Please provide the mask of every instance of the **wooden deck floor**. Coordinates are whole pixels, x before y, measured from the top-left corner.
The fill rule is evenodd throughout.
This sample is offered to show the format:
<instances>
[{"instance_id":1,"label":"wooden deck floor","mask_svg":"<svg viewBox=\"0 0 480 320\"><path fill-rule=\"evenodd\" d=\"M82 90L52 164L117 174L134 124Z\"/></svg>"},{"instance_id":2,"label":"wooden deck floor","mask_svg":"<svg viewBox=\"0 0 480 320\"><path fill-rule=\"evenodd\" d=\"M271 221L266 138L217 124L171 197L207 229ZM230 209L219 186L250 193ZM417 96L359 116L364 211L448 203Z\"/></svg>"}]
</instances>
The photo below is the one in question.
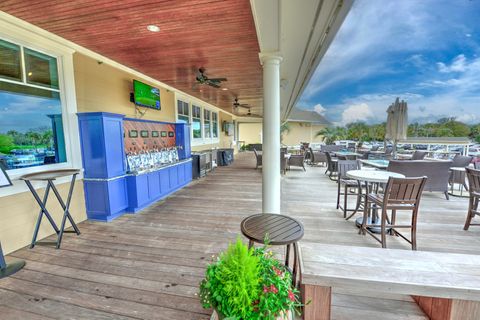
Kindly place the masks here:
<instances>
[{"instance_id":1,"label":"wooden deck floor","mask_svg":"<svg viewBox=\"0 0 480 320\"><path fill-rule=\"evenodd\" d=\"M218 168L215 173L190 185L169 198L136 215L126 215L108 224L88 222L80 223L82 236L66 235L60 251L48 246L37 246L34 250L22 249L8 256L27 260L26 268L10 278L0 280L0 319L209 319L209 313L201 308L196 295L198 284L203 275L205 264L217 253L225 248L227 240L233 240L239 233L239 224L244 217L261 211L261 170L254 170L254 159L252 154L241 154L233 166ZM292 170L282 180L283 197L282 206L283 212L294 216L303 222L306 230L305 241L360 246L379 246L373 238L358 235L352 221L345 221L335 207L335 184L323 175L324 168L307 168L307 172ZM462 230L466 207L466 199L444 200L441 195L427 194L424 199L420 216L418 243L419 250L462 252L480 254L480 228L466 232ZM399 314L409 319L426 319L409 297L377 295L370 292L338 292L334 295L333 319L400 319ZM390 239L389 246L408 249L407 245L396 239Z\"/></svg>"}]
</instances>

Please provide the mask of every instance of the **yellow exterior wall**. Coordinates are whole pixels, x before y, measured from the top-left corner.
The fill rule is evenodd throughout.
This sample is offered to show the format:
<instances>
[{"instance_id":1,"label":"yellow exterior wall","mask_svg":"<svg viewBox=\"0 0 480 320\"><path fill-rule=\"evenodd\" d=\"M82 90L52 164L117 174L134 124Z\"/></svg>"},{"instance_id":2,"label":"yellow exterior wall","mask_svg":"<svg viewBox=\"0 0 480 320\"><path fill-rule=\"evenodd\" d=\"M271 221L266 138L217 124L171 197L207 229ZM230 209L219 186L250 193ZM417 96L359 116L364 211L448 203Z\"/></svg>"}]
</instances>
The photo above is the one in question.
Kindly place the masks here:
<instances>
[{"instance_id":1,"label":"yellow exterior wall","mask_svg":"<svg viewBox=\"0 0 480 320\"><path fill-rule=\"evenodd\" d=\"M128 73L105 64L99 64L96 60L81 54L76 53L74 57L75 82L78 112L91 112L102 111L123 114L129 117L137 117L134 105L130 100L129 92L133 92L133 78L151 85L148 81L136 77ZM175 100L174 93L166 90L165 88L160 88L161 110L157 110L140 107L140 111L147 111L141 119L175 122Z\"/></svg>"},{"instance_id":2,"label":"yellow exterior wall","mask_svg":"<svg viewBox=\"0 0 480 320\"><path fill-rule=\"evenodd\" d=\"M239 141L245 141L245 145L252 144L256 144L261 143L262 123L260 122L258 123L239 123Z\"/></svg>"},{"instance_id":3,"label":"yellow exterior wall","mask_svg":"<svg viewBox=\"0 0 480 320\"><path fill-rule=\"evenodd\" d=\"M30 192L25 192L0 198L0 240L5 254L9 253L30 244L38 215L39 207ZM70 209L73 219L77 223L86 219L83 188L83 181L78 181L75 186ZM54 195L51 191L47 207L58 227L60 225L63 214L63 212ZM52 227L44 216L37 240L42 239L54 233ZM68 194L69 184L59 184L58 189L64 201ZM68 233L64 235L64 240L76 235ZM37 190L41 198L43 197L44 189ZM67 223L68 227L71 224Z\"/></svg>"},{"instance_id":4,"label":"yellow exterior wall","mask_svg":"<svg viewBox=\"0 0 480 320\"><path fill-rule=\"evenodd\" d=\"M282 136L282 144L291 146L298 145L302 142L322 142L322 136L315 137L316 133L326 127L325 125L312 125L309 123L289 122L290 132L284 132ZM260 140L262 129L262 123L239 123L239 141L245 141L246 144L258 143L262 142Z\"/></svg>"}]
</instances>

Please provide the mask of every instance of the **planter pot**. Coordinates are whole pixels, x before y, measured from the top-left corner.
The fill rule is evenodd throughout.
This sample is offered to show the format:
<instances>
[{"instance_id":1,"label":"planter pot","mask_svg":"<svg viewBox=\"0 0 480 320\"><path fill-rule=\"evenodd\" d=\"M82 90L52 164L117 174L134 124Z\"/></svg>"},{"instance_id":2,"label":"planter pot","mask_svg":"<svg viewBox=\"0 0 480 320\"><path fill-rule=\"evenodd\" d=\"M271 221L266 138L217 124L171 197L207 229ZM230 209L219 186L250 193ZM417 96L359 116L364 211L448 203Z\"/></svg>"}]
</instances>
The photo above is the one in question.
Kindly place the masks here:
<instances>
[{"instance_id":1,"label":"planter pot","mask_svg":"<svg viewBox=\"0 0 480 320\"><path fill-rule=\"evenodd\" d=\"M284 315L277 318L277 320L293 320L293 317L291 311L286 311ZM211 320L223 320L224 318L224 316L223 315L219 315L216 311L217 310L214 310L212 315L210 319Z\"/></svg>"}]
</instances>

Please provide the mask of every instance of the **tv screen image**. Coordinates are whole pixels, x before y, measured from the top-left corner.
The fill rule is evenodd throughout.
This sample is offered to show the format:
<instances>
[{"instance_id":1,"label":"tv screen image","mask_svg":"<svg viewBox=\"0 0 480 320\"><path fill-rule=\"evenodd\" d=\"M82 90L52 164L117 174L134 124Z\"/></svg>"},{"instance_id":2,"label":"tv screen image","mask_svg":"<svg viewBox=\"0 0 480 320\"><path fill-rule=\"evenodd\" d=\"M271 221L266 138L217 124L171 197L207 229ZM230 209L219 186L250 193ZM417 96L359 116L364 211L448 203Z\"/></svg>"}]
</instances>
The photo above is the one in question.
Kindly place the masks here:
<instances>
[{"instance_id":1,"label":"tv screen image","mask_svg":"<svg viewBox=\"0 0 480 320\"><path fill-rule=\"evenodd\" d=\"M133 81L134 95L134 103L137 105L155 109L159 110L161 109L160 100L160 93L159 89L146 84L136 80Z\"/></svg>"}]
</instances>

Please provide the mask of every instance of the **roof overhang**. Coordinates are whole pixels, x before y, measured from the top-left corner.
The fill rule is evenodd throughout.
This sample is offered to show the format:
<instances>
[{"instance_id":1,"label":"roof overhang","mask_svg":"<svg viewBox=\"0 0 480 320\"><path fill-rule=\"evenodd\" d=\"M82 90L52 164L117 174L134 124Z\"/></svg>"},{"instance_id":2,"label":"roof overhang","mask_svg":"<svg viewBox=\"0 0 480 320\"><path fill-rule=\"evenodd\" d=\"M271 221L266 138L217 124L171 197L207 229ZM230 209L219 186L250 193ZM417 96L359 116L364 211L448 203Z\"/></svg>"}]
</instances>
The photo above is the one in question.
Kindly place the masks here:
<instances>
[{"instance_id":1,"label":"roof overhang","mask_svg":"<svg viewBox=\"0 0 480 320\"><path fill-rule=\"evenodd\" d=\"M250 0L254 18L261 53L275 53L284 57L281 66L281 108L282 120L285 121L296 104L317 67L327 50L353 4L353 0L308 0L296 1L274 0Z\"/></svg>"}]
</instances>

